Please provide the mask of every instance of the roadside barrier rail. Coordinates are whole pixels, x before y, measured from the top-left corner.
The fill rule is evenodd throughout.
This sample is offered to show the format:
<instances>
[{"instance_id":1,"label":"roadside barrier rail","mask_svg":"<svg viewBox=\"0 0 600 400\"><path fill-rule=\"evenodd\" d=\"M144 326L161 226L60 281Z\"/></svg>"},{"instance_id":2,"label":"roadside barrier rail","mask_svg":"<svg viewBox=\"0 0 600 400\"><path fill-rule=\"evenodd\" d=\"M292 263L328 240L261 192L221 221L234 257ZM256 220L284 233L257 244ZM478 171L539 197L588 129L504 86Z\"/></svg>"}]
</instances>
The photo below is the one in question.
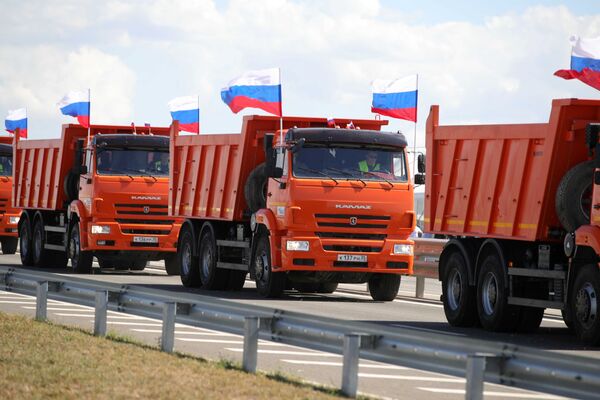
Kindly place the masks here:
<instances>
[{"instance_id":1,"label":"roadside barrier rail","mask_svg":"<svg viewBox=\"0 0 600 400\"><path fill-rule=\"evenodd\" d=\"M446 239L420 238L412 238L415 243L413 273L416 278L416 284L415 297L420 298L424 298L425 278L438 279L438 263L440 255L447 241Z\"/></svg>"},{"instance_id":2,"label":"roadside barrier rail","mask_svg":"<svg viewBox=\"0 0 600 400\"><path fill-rule=\"evenodd\" d=\"M36 319L46 320L47 298L95 307L94 335L106 335L106 310L117 311L157 319L163 322L161 349L167 352L173 352L175 322L244 336L243 370L256 372L258 338L343 355L341 389L346 396L356 397L358 384L358 362L359 358L466 378L466 399L483 399L483 381L581 399L597 398L600 391L600 363L595 359L562 354L503 343L449 336L439 333L418 331L397 327L391 328L375 324L342 320L236 303L207 296L98 282L67 276L0 266L0 289L37 296Z\"/></svg>"}]
</instances>

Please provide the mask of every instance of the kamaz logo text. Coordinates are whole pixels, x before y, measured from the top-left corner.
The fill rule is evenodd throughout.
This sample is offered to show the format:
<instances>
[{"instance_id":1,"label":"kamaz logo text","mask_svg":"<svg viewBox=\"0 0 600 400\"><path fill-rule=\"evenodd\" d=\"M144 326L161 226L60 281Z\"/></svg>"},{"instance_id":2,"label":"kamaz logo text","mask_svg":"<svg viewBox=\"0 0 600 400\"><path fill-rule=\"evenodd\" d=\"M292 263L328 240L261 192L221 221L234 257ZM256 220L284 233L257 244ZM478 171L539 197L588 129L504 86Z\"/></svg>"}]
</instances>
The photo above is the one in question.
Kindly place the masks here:
<instances>
[{"instance_id":1,"label":"kamaz logo text","mask_svg":"<svg viewBox=\"0 0 600 400\"><path fill-rule=\"evenodd\" d=\"M368 210L372 209L372 206L370 205L362 205L342 204L336 204L335 207L337 209L351 209L355 210L357 209Z\"/></svg>"},{"instance_id":2,"label":"kamaz logo text","mask_svg":"<svg viewBox=\"0 0 600 400\"><path fill-rule=\"evenodd\" d=\"M131 196L131 199L134 200L155 200L160 201L162 197L158 196Z\"/></svg>"}]
</instances>

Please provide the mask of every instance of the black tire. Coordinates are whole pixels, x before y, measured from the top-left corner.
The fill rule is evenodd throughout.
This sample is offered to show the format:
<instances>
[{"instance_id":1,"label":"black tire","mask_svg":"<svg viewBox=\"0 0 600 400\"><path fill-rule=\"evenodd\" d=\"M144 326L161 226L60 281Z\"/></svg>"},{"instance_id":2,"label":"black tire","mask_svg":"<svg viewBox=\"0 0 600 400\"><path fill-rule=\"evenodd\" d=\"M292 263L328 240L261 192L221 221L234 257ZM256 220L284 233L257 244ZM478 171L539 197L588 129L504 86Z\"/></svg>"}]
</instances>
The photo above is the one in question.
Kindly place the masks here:
<instances>
[{"instance_id":1,"label":"black tire","mask_svg":"<svg viewBox=\"0 0 600 400\"><path fill-rule=\"evenodd\" d=\"M147 264L147 261L145 260L135 260L137 261L133 261L129 264L130 266L130 270L135 271L142 271L146 268Z\"/></svg>"},{"instance_id":2,"label":"black tire","mask_svg":"<svg viewBox=\"0 0 600 400\"><path fill-rule=\"evenodd\" d=\"M586 345L593 346L600 344L600 301L597 296L600 296L600 272L597 265L590 264L581 267L577 272L570 298L571 314L573 318L572 324L575 332L580 342Z\"/></svg>"},{"instance_id":3,"label":"black tire","mask_svg":"<svg viewBox=\"0 0 600 400\"><path fill-rule=\"evenodd\" d=\"M69 257L71 261L71 265L75 273L83 274L92 272L93 253L89 251L81 251L80 221L75 221L71 229L69 237Z\"/></svg>"},{"instance_id":4,"label":"black tire","mask_svg":"<svg viewBox=\"0 0 600 400\"><path fill-rule=\"evenodd\" d=\"M178 263L180 270L180 276L182 283L185 287L200 287L201 285L198 257L193 255L194 251L195 243L193 235L189 228L181 230L177 256L178 254Z\"/></svg>"},{"instance_id":5,"label":"black tire","mask_svg":"<svg viewBox=\"0 0 600 400\"><path fill-rule=\"evenodd\" d=\"M490 254L484 259L480 269L477 282L477 307L479 319L483 328L490 331L514 331L519 317L519 307L508 304L508 285L505 278L501 263L497 254Z\"/></svg>"},{"instance_id":6,"label":"black tire","mask_svg":"<svg viewBox=\"0 0 600 400\"><path fill-rule=\"evenodd\" d=\"M21 218L18 229L20 249L20 256L22 265L27 266L32 266L32 237L31 226L28 218Z\"/></svg>"},{"instance_id":7,"label":"black tire","mask_svg":"<svg viewBox=\"0 0 600 400\"><path fill-rule=\"evenodd\" d=\"M113 261L101 258L98 258L98 263L100 268L103 269L111 269L115 268L115 264Z\"/></svg>"},{"instance_id":8,"label":"black tire","mask_svg":"<svg viewBox=\"0 0 600 400\"><path fill-rule=\"evenodd\" d=\"M217 268L217 257L216 239L211 229L203 229L199 243L198 251L199 253L200 278L204 289L213 290L224 290L227 286L229 276L229 270Z\"/></svg>"},{"instance_id":9,"label":"black tire","mask_svg":"<svg viewBox=\"0 0 600 400\"><path fill-rule=\"evenodd\" d=\"M255 212L266 207L266 195L268 178L266 174L266 163L262 163L252 170L247 179L244 188L244 195L248 206L251 212Z\"/></svg>"},{"instance_id":10,"label":"black tire","mask_svg":"<svg viewBox=\"0 0 600 400\"><path fill-rule=\"evenodd\" d=\"M43 221L41 218L37 218L34 224L32 240L32 262L34 266L39 267L44 267L48 265L43 265L49 261L50 261L50 255L48 251L44 249L45 241L45 234Z\"/></svg>"},{"instance_id":11,"label":"black tire","mask_svg":"<svg viewBox=\"0 0 600 400\"><path fill-rule=\"evenodd\" d=\"M16 237L6 237L1 240L2 254L7 255L11 255L16 253L16 251L18 243L18 238Z\"/></svg>"},{"instance_id":12,"label":"black tire","mask_svg":"<svg viewBox=\"0 0 600 400\"><path fill-rule=\"evenodd\" d=\"M281 297L286 285L286 274L279 272L273 272L271 260L270 245L268 236L263 234L258 237L256 248L252 261L252 267L255 274L255 280L257 289L260 295L266 298L276 298Z\"/></svg>"},{"instance_id":13,"label":"black tire","mask_svg":"<svg viewBox=\"0 0 600 400\"><path fill-rule=\"evenodd\" d=\"M320 283L318 288L316 293L329 294L333 293L337 290L338 286L338 282L323 282L321 283Z\"/></svg>"},{"instance_id":14,"label":"black tire","mask_svg":"<svg viewBox=\"0 0 600 400\"><path fill-rule=\"evenodd\" d=\"M373 300L378 301L393 301L398 293L401 281L401 276L397 274L375 274L368 280L368 289Z\"/></svg>"},{"instance_id":15,"label":"black tire","mask_svg":"<svg viewBox=\"0 0 600 400\"><path fill-rule=\"evenodd\" d=\"M238 291L242 290L246 280L247 273L246 271L230 270L226 289L232 291Z\"/></svg>"},{"instance_id":16,"label":"black tire","mask_svg":"<svg viewBox=\"0 0 600 400\"><path fill-rule=\"evenodd\" d=\"M295 282L293 285L295 290L302 293L314 293L318 292L319 286L319 282Z\"/></svg>"},{"instance_id":17,"label":"black tire","mask_svg":"<svg viewBox=\"0 0 600 400\"><path fill-rule=\"evenodd\" d=\"M165 270L168 275L180 275L180 272L178 258L176 253L172 253L174 254L170 254L164 259L165 265Z\"/></svg>"},{"instance_id":18,"label":"black tire","mask_svg":"<svg viewBox=\"0 0 600 400\"><path fill-rule=\"evenodd\" d=\"M578 164L572 168L563 176L557 189L555 201L557 215L564 228L569 232L573 232L582 225L589 224L590 219L592 188L592 181L594 169L594 161L590 160Z\"/></svg>"},{"instance_id":19,"label":"black tire","mask_svg":"<svg viewBox=\"0 0 600 400\"><path fill-rule=\"evenodd\" d=\"M445 315L448 322L451 326L466 327L472 326L477 322L476 293L475 288L469 285L468 272L467 264L462 254L458 252L454 252L445 260L445 264L441 270L445 272L442 281L442 296Z\"/></svg>"}]
</instances>

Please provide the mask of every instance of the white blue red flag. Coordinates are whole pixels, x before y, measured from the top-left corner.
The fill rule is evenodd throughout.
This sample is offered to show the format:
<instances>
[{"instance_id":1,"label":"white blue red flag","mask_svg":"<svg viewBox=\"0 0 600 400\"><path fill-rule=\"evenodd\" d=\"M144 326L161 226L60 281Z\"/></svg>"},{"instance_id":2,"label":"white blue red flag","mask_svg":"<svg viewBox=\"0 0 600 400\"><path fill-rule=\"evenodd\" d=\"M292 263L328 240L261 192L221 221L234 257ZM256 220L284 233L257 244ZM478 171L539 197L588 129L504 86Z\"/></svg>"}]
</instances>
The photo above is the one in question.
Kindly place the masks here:
<instances>
[{"instance_id":1,"label":"white blue red flag","mask_svg":"<svg viewBox=\"0 0 600 400\"><path fill-rule=\"evenodd\" d=\"M63 114L77 118L79 124L86 128L90 128L90 95L89 90L85 91L71 91L60 100L57 104Z\"/></svg>"},{"instance_id":2,"label":"white blue red flag","mask_svg":"<svg viewBox=\"0 0 600 400\"><path fill-rule=\"evenodd\" d=\"M280 73L279 68L273 68L261 70L249 71L229 82L228 85L221 90L221 98L235 114L243 109L248 107L261 109L267 112L278 116L282 116L282 102Z\"/></svg>"},{"instance_id":3,"label":"white blue red flag","mask_svg":"<svg viewBox=\"0 0 600 400\"><path fill-rule=\"evenodd\" d=\"M553 74L565 79L577 79L599 90L600 90L600 37L596 38L580 38L575 36L571 38L572 47L571 60L571 69L567 70L558 70Z\"/></svg>"},{"instance_id":4,"label":"white blue red flag","mask_svg":"<svg viewBox=\"0 0 600 400\"><path fill-rule=\"evenodd\" d=\"M376 79L372 84L373 99L371 111L383 115L416 122L417 118L417 102L418 98L417 75L412 75L406 77L393 80L386 80Z\"/></svg>"},{"instance_id":5,"label":"white blue red flag","mask_svg":"<svg viewBox=\"0 0 600 400\"><path fill-rule=\"evenodd\" d=\"M5 120L5 128L9 133L14 134L17 129L19 129L19 136L22 138L27 138L27 116L25 108L21 108L14 110L10 110Z\"/></svg>"},{"instance_id":6,"label":"white blue red flag","mask_svg":"<svg viewBox=\"0 0 600 400\"><path fill-rule=\"evenodd\" d=\"M179 129L182 131L190 132L199 134L200 130L199 115L200 112L199 107L199 102L198 97L190 96L183 96L172 99L168 104L173 121L179 121Z\"/></svg>"}]
</instances>

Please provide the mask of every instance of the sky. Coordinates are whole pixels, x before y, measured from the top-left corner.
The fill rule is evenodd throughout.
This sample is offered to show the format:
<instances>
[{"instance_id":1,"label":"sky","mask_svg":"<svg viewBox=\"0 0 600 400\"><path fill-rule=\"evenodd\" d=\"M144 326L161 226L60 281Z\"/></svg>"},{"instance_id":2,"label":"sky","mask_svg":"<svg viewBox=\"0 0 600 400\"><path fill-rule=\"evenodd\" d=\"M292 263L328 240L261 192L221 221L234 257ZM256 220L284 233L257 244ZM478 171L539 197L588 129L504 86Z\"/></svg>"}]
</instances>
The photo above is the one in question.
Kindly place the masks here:
<instances>
[{"instance_id":1,"label":"sky","mask_svg":"<svg viewBox=\"0 0 600 400\"><path fill-rule=\"evenodd\" d=\"M597 0L586 0L577 2L512 0L493 2L476 1L312 0L213 1L209 0L87 0L41 1L1 0L3 19L0 29L0 112L27 107L30 139L60 137L60 125L74 120L61 114L56 104L69 90L91 89L93 124L106 124L167 126L171 123L167 102L176 96L199 96L202 133L239 133L242 115L265 113L251 108L234 115L220 99L220 89L244 71L275 67L281 68L284 115L361 119L375 117L370 111L372 97L370 83L375 79L393 79L416 73L419 77L418 124L392 119L387 129L405 133L410 146L423 146L425 121L432 103L440 105L440 124L510 123L547 122L552 98L600 98L600 92L578 81L568 81L552 76L556 70L570 67L570 36L600 37L600 9Z\"/></svg>"}]
</instances>

